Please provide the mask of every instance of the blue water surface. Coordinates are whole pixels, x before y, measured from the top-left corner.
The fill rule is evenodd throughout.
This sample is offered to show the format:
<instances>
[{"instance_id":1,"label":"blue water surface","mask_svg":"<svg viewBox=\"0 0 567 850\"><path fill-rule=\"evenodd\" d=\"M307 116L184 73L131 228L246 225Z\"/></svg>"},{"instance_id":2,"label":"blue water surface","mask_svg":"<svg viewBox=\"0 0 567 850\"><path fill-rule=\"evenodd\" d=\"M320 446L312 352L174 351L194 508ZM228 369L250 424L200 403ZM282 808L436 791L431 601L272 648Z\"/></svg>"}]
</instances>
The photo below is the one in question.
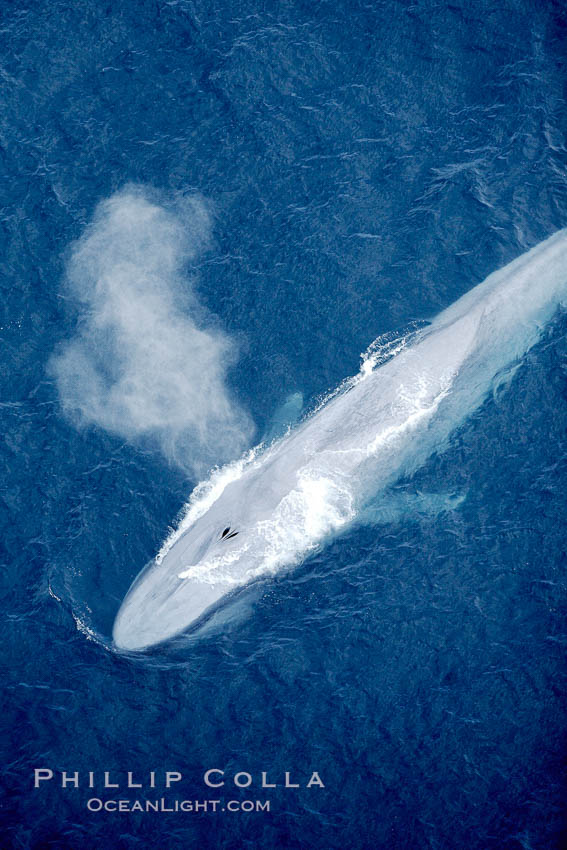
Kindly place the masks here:
<instances>
[{"instance_id":1,"label":"blue water surface","mask_svg":"<svg viewBox=\"0 0 567 850\"><path fill-rule=\"evenodd\" d=\"M229 383L262 435L289 394L303 392L307 407L359 368L359 354L378 336L437 313L497 268L567 224L566 7L560 0L330 2L163 0L2 2L0 35L1 404L2 700L3 787L0 847L117 850L138 848L335 848L405 850L539 850L562 847L565 825L567 555L565 551L567 319L560 315L514 376L455 436L449 451L428 461L411 486L468 493L459 511L350 531L293 570L263 583L241 603L239 615L183 649L158 648L134 660L111 649L112 622L131 580L158 549L195 483L151 445L130 442L96 427L78 429L63 413L48 359L76 330L78 311L62 289L69 247L84 231L98 203L131 182L171 196L199 192L214 209L213 240L193 266L199 300L241 349ZM270 800L269 812L91 813L86 802L91 798ZM100 789L104 770L125 784L127 771L145 779L142 791ZM207 767L226 770L227 787L214 792L202 783ZM61 789L59 771L81 772L81 787ZM253 775L253 786L238 791L228 779L240 770ZM166 770L183 772L183 782L166 792L161 778ZM33 789L33 769L51 768L56 778ZM326 787L303 787L314 770ZM278 788L259 788L262 770ZM300 789L281 787L286 770ZM157 771L158 788L147 788L149 771ZM84 785L90 770L97 776L94 791Z\"/></svg>"}]
</instances>

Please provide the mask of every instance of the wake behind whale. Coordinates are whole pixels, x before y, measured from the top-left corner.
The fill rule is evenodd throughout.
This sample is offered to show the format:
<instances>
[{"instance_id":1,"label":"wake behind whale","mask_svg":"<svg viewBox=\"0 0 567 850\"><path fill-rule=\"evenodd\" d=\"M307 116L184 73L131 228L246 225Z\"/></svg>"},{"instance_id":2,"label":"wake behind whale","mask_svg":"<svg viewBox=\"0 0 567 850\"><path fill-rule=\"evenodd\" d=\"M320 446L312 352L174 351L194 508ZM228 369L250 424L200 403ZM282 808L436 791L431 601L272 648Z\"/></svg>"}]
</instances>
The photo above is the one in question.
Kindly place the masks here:
<instances>
[{"instance_id":1,"label":"wake behind whale","mask_svg":"<svg viewBox=\"0 0 567 850\"><path fill-rule=\"evenodd\" d=\"M121 649L140 650L169 639L187 629L228 594L258 578L298 563L318 544L349 526L372 503L387 522L393 501L388 491L398 480L414 473L435 452L444 450L453 432L479 407L494 386L538 340L559 307L567 304L567 230L562 230L489 277L440 314L427 326L401 339L388 360L379 366L371 359L324 404L291 432L268 447L259 447L236 462L214 473L208 481L197 487L178 528L165 543L155 560L142 571L128 592L117 615L113 632L114 643Z\"/></svg>"}]
</instances>

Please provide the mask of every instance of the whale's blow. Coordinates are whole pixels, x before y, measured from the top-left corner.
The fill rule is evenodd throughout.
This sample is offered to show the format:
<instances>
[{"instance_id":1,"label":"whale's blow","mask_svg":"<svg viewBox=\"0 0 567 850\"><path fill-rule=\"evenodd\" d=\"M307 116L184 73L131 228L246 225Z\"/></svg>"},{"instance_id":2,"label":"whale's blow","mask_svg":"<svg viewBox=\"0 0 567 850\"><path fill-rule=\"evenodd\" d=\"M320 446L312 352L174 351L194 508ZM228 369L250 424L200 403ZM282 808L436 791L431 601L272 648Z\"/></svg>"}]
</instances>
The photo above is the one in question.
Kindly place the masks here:
<instances>
[{"instance_id":1,"label":"whale's blow","mask_svg":"<svg viewBox=\"0 0 567 850\"><path fill-rule=\"evenodd\" d=\"M198 300L190 267L211 239L212 222L207 203L199 196L163 200L140 186L130 185L99 204L92 222L71 249L67 270L66 291L81 309L75 334L51 360L50 371L56 381L63 410L77 425L95 425L128 440L156 445L169 460L199 478L216 463L223 463L239 455L250 444L253 431L251 419L231 395L227 378L228 368L234 364L237 352L233 340L209 322Z\"/></svg>"},{"instance_id":2,"label":"whale's blow","mask_svg":"<svg viewBox=\"0 0 567 850\"><path fill-rule=\"evenodd\" d=\"M455 429L482 403L493 386L539 339L546 325L567 301L567 230L562 230L492 275L436 317L430 325L401 339L391 358L373 369L372 358L366 360L361 370L308 419L266 449L259 448L218 472L196 489L177 531L167 540L157 558L136 579L118 612L112 637L121 649L140 650L173 637L197 622L225 596L253 580L299 562L315 546L347 526L378 492L385 493L401 477L413 474L433 452L443 450Z\"/></svg>"}]
</instances>

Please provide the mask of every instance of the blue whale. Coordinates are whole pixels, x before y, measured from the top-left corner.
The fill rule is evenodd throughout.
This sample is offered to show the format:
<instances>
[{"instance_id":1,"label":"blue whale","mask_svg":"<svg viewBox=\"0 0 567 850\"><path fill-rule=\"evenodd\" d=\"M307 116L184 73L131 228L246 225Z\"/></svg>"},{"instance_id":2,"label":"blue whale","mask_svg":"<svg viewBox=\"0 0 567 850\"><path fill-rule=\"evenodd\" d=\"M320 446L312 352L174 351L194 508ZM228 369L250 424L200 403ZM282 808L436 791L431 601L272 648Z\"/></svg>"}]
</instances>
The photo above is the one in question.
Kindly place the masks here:
<instances>
[{"instance_id":1,"label":"blue whale","mask_svg":"<svg viewBox=\"0 0 567 850\"><path fill-rule=\"evenodd\" d=\"M378 497L387 507L389 489L422 466L433 453L444 450L453 432L480 406L496 384L510 375L526 352L538 342L545 327L567 300L567 230L560 231L490 276L441 313L430 324L400 339L382 364L371 356L364 361L360 373L348 380L321 407L273 444L259 447L218 471L196 488L179 525L158 554L133 583L118 612L113 629L114 645L123 650L141 650L171 638L197 623L225 597L248 583L299 563L314 548L351 525Z\"/></svg>"}]
</instances>

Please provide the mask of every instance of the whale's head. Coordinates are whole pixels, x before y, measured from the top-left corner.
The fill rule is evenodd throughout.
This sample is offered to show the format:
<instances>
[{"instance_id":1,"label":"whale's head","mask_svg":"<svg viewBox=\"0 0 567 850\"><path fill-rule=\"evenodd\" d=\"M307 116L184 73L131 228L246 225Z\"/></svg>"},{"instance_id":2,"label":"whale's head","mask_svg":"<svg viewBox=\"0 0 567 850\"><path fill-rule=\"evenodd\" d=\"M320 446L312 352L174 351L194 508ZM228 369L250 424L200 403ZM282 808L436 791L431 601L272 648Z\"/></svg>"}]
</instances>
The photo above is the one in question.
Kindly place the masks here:
<instances>
[{"instance_id":1,"label":"whale's head","mask_svg":"<svg viewBox=\"0 0 567 850\"><path fill-rule=\"evenodd\" d=\"M134 581L117 614L113 629L113 642L118 649L129 651L140 651L173 638L199 622L212 607L241 583L233 578L235 569L242 576L242 564L248 549L246 535L227 521L213 525L204 518L192 527L160 558L152 560Z\"/></svg>"}]
</instances>

